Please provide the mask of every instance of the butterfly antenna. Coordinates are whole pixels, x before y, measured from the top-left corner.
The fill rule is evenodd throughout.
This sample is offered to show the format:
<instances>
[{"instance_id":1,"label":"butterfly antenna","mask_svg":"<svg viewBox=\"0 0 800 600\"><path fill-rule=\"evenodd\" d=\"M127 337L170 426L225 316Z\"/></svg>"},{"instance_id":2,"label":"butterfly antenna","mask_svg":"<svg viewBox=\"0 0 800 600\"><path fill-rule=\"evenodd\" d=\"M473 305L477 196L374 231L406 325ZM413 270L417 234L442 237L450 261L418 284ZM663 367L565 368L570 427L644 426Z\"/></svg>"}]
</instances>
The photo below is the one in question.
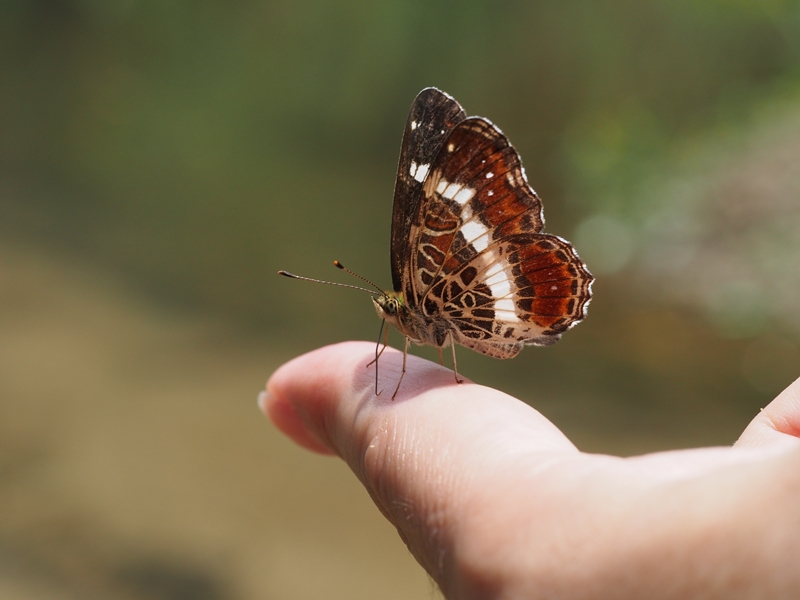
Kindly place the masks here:
<instances>
[{"instance_id":1,"label":"butterfly antenna","mask_svg":"<svg viewBox=\"0 0 800 600\"><path fill-rule=\"evenodd\" d=\"M376 292L368 289L357 286L335 282L328 281L305 277L297 275L281 270L277 274L290 278L309 281L324 284L344 287L364 291L374 296ZM385 294L381 290L380 294Z\"/></svg>"},{"instance_id":2,"label":"butterfly antenna","mask_svg":"<svg viewBox=\"0 0 800 600\"><path fill-rule=\"evenodd\" d=\"M345 267L336 259L333 264L338 268L365 282L377 290L381 295L386 296L386 292L384 291L372 282L364 277L356 273Z\"/></svg>"}]
</instances>

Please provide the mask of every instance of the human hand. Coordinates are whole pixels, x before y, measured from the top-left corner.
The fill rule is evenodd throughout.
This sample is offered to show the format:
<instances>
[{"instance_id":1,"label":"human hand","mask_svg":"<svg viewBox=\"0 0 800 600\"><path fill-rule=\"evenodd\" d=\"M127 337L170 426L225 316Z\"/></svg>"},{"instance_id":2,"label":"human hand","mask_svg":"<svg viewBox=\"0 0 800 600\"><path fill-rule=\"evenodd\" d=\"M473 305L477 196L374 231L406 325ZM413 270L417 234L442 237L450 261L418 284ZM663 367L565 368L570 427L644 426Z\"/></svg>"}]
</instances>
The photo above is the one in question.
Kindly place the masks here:
<instances>
[{"instance_id":1,"label":"human hand","mask_svg":"<svg viewBox=\"0 0 800 600\"><path fill-rule=\"evenodd\" d=\"M628 458L581 453L553 424L531 407L503 393L469 382L457 386L450 370L409 354L408 371L396 399L374 395L374 370L365 368L374 355L374 344L346 343L315 350L284 365L270 378L261 406L277 427L304 448L344 458L385 516L393 523L415 557L439 585L447 598L800 598L800 379L785 391L754 419L734 446L663 452ZM381 358L381 384L388 390L399 376L402 354L388 348Z\"/></svg>"}]
</instances>

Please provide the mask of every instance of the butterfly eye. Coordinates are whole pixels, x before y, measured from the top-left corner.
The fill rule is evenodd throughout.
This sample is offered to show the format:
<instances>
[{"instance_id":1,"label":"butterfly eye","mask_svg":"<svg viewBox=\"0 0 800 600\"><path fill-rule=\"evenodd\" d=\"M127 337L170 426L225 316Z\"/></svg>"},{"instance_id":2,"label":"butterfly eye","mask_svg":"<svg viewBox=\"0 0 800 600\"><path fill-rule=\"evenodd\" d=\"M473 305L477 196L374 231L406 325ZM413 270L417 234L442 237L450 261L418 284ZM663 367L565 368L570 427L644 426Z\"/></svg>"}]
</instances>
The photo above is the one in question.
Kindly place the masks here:
<instances>
[{"instance_id":1,"label":"butterfly eye","mask_svg":"<svg viewBox=\"0 0 800 600\"><path fill-rule=\"evenodd\" d=\"M385 309L387 314L392 315L396 315L398 311L398 303L397 299L393 298L386 303Z\"/></svg>"}]
</instances>

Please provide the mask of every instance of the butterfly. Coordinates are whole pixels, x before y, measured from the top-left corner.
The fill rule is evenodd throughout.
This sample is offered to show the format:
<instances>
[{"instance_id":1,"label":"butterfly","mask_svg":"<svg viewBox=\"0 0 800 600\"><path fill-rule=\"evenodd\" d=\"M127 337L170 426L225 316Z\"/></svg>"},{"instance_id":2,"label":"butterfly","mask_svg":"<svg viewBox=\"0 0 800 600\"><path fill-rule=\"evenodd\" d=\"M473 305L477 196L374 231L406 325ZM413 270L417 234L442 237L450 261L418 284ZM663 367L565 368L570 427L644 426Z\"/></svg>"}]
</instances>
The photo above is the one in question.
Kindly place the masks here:
<instances>
[{"instance_id":1,"label":"butterfly","mask_svg":"<svg viewBox=\"0 0 800 600\"><path fill-rule=\"evenodd\" d=\"M412 103L404 131L394 193L391 234L392 291L372 295L375 308L383 322L393 325L405 338L402 372L392 397L396 396L405 373L409 343L436 346L441 361L443 347L451 347L455 380L459 382L454 345L458 344L494 358L508 359L516 356L525 345L549 346L559 340L562 333L583 319L590 301L593 277L569 241L545 232L542 202L528 183L519 155L499 128L483 117L468 117L461 105L449 95L433 87L422 90ZM381 352L376 351L376 365Z\"/></svg>"}]
</instances>

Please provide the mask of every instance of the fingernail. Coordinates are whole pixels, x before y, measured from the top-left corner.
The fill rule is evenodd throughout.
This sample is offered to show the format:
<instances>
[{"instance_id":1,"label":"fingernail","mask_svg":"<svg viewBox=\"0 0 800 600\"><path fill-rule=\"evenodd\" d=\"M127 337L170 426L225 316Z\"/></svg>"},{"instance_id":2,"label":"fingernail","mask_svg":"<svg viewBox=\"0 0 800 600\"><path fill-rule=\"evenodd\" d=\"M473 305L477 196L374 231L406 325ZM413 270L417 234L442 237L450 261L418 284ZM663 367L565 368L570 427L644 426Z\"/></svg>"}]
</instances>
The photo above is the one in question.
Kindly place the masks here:
<instances>
[{"instance_id":1,"label":"fingernail","mask_svg":"<svg viewBox=\"0 0 800 600\"><path fill-rule=\"evenodd\" d=\"M263 390L258 394L257 401L258 406L262 413L267 414L266 409L268 398L268 394L266 390Z\"/></svg>"}]
</instances>

